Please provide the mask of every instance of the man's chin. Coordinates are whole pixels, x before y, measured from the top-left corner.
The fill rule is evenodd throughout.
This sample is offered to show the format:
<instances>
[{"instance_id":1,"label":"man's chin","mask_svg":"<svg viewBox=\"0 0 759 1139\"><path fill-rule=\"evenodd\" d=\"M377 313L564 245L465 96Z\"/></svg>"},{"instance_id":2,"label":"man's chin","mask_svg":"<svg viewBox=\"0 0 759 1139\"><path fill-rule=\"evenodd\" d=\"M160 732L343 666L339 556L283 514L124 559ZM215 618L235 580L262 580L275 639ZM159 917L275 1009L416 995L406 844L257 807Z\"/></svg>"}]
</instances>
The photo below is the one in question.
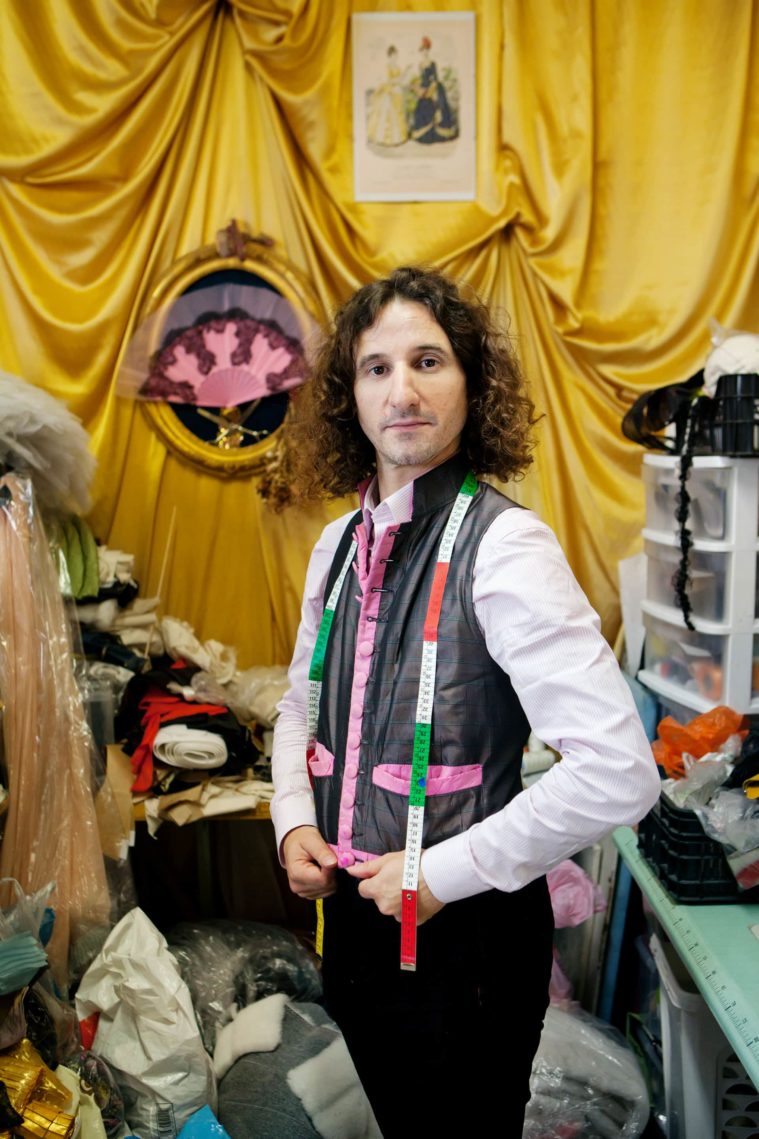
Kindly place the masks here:
<instances>
[{"instance_id":1,"label":"man's chin","mask_svg":"<svg viewBox=\"0 0 759 1139\"><path fill-rule=\"evenodd\" d=\"M408 447L394 449L393 453L387 456L390 463L395 466L417 466L424 465L433 461L436 451L428 447Z\"/></svg>"}]
</instances>

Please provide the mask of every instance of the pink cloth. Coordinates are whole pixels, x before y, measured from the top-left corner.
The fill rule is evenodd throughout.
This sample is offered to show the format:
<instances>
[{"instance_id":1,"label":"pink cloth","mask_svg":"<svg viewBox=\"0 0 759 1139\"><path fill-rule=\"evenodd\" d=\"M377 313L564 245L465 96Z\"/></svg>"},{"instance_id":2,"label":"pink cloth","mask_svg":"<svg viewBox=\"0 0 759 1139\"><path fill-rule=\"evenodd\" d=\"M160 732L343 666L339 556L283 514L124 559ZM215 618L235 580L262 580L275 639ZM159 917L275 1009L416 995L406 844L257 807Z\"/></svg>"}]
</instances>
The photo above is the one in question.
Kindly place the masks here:
<instances>
[{"instance_id":1,"label":"pink cloth","mask_svg":"<svg viewBox=\"0 0 759 1139\"><path fill-rule=\"evenodd\" d=\"M547 881L550 893L556 928L561 928L579 925L596 913L606 909L606 902L601 890L577 864L571 860L565 860L547 873Z\"/></svg>"}]
</instances>

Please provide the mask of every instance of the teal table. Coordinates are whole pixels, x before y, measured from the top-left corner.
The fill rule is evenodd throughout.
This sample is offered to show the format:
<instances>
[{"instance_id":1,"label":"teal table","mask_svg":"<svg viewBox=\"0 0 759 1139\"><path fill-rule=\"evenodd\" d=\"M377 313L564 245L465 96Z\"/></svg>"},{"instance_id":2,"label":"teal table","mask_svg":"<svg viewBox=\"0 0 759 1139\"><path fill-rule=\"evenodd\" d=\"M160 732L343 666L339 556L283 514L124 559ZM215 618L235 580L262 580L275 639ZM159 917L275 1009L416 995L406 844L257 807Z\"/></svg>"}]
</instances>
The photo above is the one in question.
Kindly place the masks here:
<instances>
[{"instance_id":1,"label":"teal table","mask_svg":"<svg viewBox=\"0 0 759 1139\"><path fill-rule=\"evenodd\" d=\"M626 826L614 831L614 843L632 876L651 905L664 931L677 950L710 1008L755 1086L759 1089L759 940L752 931L752 927L759 929L759 904L705 905L680 904L673 901L639 851L635 832Z\"/></svg>"}]
</instances>

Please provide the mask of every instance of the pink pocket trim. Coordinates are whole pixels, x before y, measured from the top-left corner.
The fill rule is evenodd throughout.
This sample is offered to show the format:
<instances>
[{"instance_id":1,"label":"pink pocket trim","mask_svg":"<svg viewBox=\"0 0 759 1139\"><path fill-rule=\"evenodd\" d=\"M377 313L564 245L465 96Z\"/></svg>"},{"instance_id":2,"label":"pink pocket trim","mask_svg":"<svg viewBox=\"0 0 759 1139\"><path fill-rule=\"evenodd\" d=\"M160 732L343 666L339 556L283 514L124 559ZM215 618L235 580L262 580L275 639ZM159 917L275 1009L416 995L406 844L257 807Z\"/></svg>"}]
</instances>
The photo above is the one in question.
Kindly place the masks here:
<instances>
[{"instance_id":1,"label":"pink pocket trim","mask_svg":"<svg viewBox=\"0 0 759 1139\"><path fill-rule=\"evenodd\" d=\"M431 765L428 769L426 791L427 795L437 795L455 792L482 785L482 764L476 764L457 766ZM372 782L383 789L408 796L410 790L411 764L379 764L372 770Z\"/></svg>"},{"instance_id":2,"label":"pink pocket trim","mask_svg":"<svg viewBox=\"0 0 759 1139\"><path fill-rule=\"evenodd\" d=\"M308 762L311 774L316 777L332 775L334 766L334 755L327 750L323 745L318 742L315 745L315 752L314 756L309 758Z\"/></svg>"}]
</instances>

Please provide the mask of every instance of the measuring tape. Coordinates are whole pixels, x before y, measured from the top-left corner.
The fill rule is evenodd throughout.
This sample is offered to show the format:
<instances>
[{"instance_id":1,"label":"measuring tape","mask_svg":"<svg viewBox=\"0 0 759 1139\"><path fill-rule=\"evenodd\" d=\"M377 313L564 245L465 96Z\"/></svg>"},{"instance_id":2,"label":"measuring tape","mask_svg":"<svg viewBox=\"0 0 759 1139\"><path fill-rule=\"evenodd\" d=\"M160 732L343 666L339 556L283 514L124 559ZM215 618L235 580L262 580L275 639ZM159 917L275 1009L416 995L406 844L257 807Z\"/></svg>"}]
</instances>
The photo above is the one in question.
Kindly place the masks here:
<instances>
[{"instance_id":1,"label":"measuring tape","mask_svg":"<svg viewBox=\"0 0 759 1139\"><path fill-rule=\"evenodd\" d=\"M424 623L422 657L412 756L412 765L402 886L401 939L401 969L416 970L417 895L422 844L427 775L429 763L437 657L437 638L443 595L454 545L462 523L478 487L476 477L469 471L450 512L440 544ZM354 539L330 594L323 613L310 665L307 710L307 759L314 756L326 649L340 592L357 550L357 544ZM317 903L317 951L320 951L323 934L323 907Z\"/></svg>"},{"instance_id":2,"label":"measuring tape","mask_svg":"<svg viewBox=\"0 0 759 1139\"><path fill-rule=\"evenodd\" d=\"M307 745L306 750L307 762L315 753L316 739L324 663L329 635L338 599L346 576L353 561L357 548L357 541L353 539L344 563L331 591L322 616L309 669L307 708ZM324 920L323 899L319 898L316 902L316 913L317 921L315 943L315 951L321 957L323 953Z\"/></svg>"},{"instance_id":3,"label":"measuring tape","mask_svg":"<svg viewBox=\"0 0 759 1139\"><path fill-rule=\"evenodd\" d=\"M307 706L307 758L313 757L315 749L324 664L327 645L336 607L344 581L352 563L358 547L355 539L353 539L342 567L327 601L321 620L311 660L308 678L309 682Z\"/></svg>"},{"instance_id":4,"label":"measuring tape","mask_svg":"<svg viewBox=\"0 0 759 1139\"><path fill-rule=\"evenodd\" d=\"M469 472L462 486L449 516L440 545L424 624L422 659L414 736L402 889L400 969L410 971L416 970L417 946L417 901L427 779L430 752L437 657L437 637L443 596L454 543L478 485L474 475Z\"/></svg>"}]
</instances>

